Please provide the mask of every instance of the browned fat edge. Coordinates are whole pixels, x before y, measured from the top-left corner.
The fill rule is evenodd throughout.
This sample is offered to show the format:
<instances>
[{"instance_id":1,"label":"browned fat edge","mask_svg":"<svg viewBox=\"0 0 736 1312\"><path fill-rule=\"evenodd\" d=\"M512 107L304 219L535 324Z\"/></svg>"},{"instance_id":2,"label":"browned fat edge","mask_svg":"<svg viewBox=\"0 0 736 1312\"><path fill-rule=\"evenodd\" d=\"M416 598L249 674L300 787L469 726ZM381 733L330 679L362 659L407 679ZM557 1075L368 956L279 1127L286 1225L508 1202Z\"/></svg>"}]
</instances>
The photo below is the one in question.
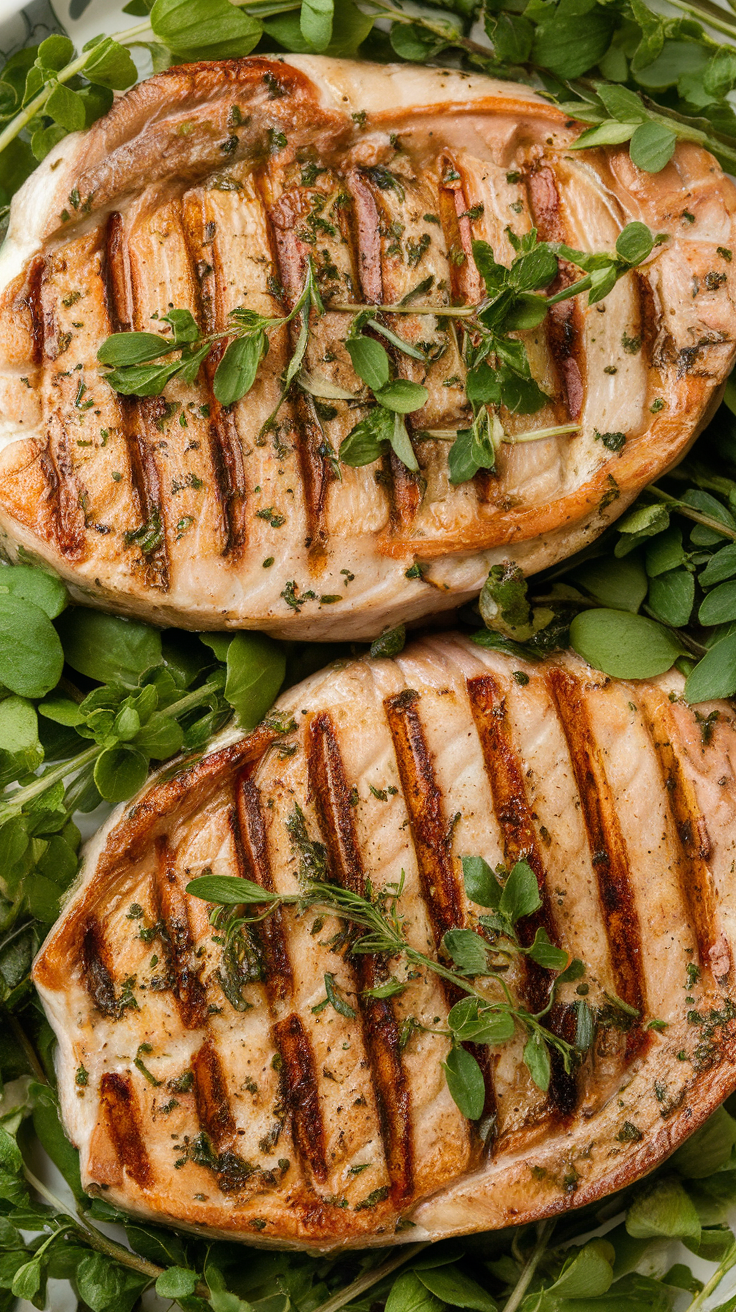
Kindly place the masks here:
<instances>
[{"instance_id":1,"label":"browned fat edge","mask_svg":"<svg viewBox=\"0 0 736 1312\"><path fill-rule=\"evenodd\" d=\"M292 1013L274 1026L274 1037L283 1061L282 1072L284 1100L292 1115L293 1127L293 1140L303 1162L310 1170L315 1180L321 1183L327 1179L324 1130L311 1042L298 1015Z\"/></svg>"},{"instance_id":2,"label":"browned fat edge","mask_svg":"<svg viewBox=\"0 0 736 1312\"><path fill-rule=\"evenodd\" d=\"M134 497L137 502L140 520L132 529L157 521L164 527L158 471L153 454L143 435L146 413L150 423L155 422L157 408L144 401L138 403L132 398L117 396L129 458ZM122 214L111 212L106 223L101 258L101 270L108 316L112 332L129 331L133 326L133 302ZM151 552L143 556L145 582L149 586L167 590L169 581L169 568L164 534L162 542Z\"/></svg>"},{"instance_id":3,"label":"browned fat edge","mask_svg":"<svg viewBox=\"0 0 736 1312\"><path fill-rule=\"evenodd\" d=\"M384 299L382 269L382 231L385 227L385 210L377 190L362 171L353 171L347 180L353 203L354 229L358 251L357 263L364 300L369 304L381 304ZM409 531L419 509L422 497L422 475L411 471L390 451L382 457L381 481L388 491L391 529L399 535ZM383 340L382 344L395 359L395 350Z\"/></svg>"},{"instance_id":4,"label":"browned fat edge","mask_svg":"<svg viewBox=\"0 0 736 1312\"><path fill-rule=\"evenodd\" d=\"M81 960L84 985L93 1004L99 1011L108 1016L116 1016L118 1011L114 979L111 970L110 955L102 927L97 920L90 918L83 927Z\"/></svg>"},{"instance_id":5,"label":"browned fat edge","mask_svg":"<svg viewBox=\"0 0 736 1312\"><path fill-rule=\"evenodd\" d=\"M673 739L677 733L669 705L656 692L645 696L643 700L643 711L656 753L680 851L678 866L681 894L689 923L694 931L701 968L712 969L714 955L723 964L730 955L717 927L712 877L707 863L711 849L705 818L701 813L693 787L674 748Z\"/></svg>"},{"instance_id":6,"label":"browned fat edge","mask_svg":"<svg viewBox=\"0 0 736 1312\"><path fill-rule=\"evenodd\" d=\"M236 782L236 808L231 816L231 827L234 836L239 873L269 891L274 890L259 788L250 776L251 770L245 770ZM280 906L256 926L263 956L266 987L272 1002L285 1002L291 997L293 989L293 975L284 934L282 910Z\"/></svg>"},{"instance_id":7,"label":"browned fat edge","mask_svg":"<svg viewBox=\"0 0 736 1312\"><path fill-rule=\"evenodd\" d=\"M522 918L516 928L523 946L532 944L538 928L544 928L552 942L559 943L546 889L546 873L525 789L522 765L514 746L503 687L494 676L487 674L468 680L467 687L471 709L481 745L495 812L504 843L504 859L509 868L522 859L526 860L536 876L542 905L537 912ZM527 1005L532 1012L542 1011L546 1007L554 975L528 957L524 963L524 994ZM574 1075L565 1072L559 1053L553 1052L553 1076L549 1091L550 1101L561 1114L571 1114L578 1100ZM562 1036L561 1017L553 1012L548 1021L550 1031Z\"/></svg>"},{"instance_id":8,"label":"browned fat edge","mask_svg":"<svg viewBox=\"0 0 736 1312\"><path fill-rule=\"evenodd\" d=\"M317 418L312 399L298 388L292 404L291 412L297 436L297 451L304 488L307 529L306 545L310 548L310 557L314 563L324 555L328 534L325 518L327 489L334 476L331 465L323 452L325 443L324 435ZM308 196L316 194L314 190L294 186L283 192L267 208L275 264L281 284L285 288L288 309L292 308L302 289L311 247L299 238L295 226L309 210ZM296 348L301 322L301 315L287 329L292 350ZM270 191L273 179L264 179L264 187ZM310 307L310 317L315 313Z\"/></svg>"},{"instance_id":9,"label":"browned fat edge","mask_svg":"<svg viewBox=\"0 0 736 1312\"><path fill-rule=\"evenodd\" d=\"M406 1203L413 1191L413 1143L410 1114L410 1093L401 1056L398 1027L391 1000L363 997L363 990L372 988L386 976L383 962L375 956L360 954L354 962L358 985L357 994L365 1046L369 1055L377 1097L385 1156L391 1181L391 1202L398 1207ZM335 727L329 715L323 712L312 720L309 730L308 764L310 793L314 798L322 836L326 846L331 877L343 887L360 894L365 892L365 873L354 821L354 814Z\"/></svg>"},{"instance_id":10,"label":"browned fat edge","mask_svg":"<svg viewBox=\"0 0 736 1312\"><path fill-rule=\"evenodd\" d=\"M242 554L247 540L247 498L245 465L235 417L231 410L221 406L214 392L214 376L228 343L222 341L215 344L202 369L207 389L207 403L210 414L208 430L210 453L215 476L216 489L222 521L222 554L237 560ZM225 328L222 306L222 272L217 252L215 235L209 238L207 232L207 205L205 193L197 193L184 202L181 215L182 230L191 262L190 279L197 301L197 316L204 332L208 334Z\"/></svg>"},{"instance_id":11,"label":"browned fat edge","mask_svg":"<svg viewBox=\"0 0 736 1312\"><path fill-rule=\"evenodd\" d=\"M213 1040L209 1037L192 1058L195 1102L199 1124L206 1134L219 1154L231 1146L236 1134L236 1125L229 1103L225 1076Z\"/></svg>"},{"instance_id":12,"label":"browned fat edge","mask_svg":"<svg viewBox=\"0 0 736 1312\"><path fill-rule=\"evenodd\" d=\"M178 882L176 869L168 840L165 836L160 836L155 843L157 863L153 890L158 919L161 923L161 938L166 957L172 990L176 999L182 1023L186 1029L196 1029L207 1025L208 1014L205 991L194 963L193 945L186 898Z\"/></svg>"},{"instance_id":13,"label":"browned fat edge","mask_svg":"<svg viewBox=\"0 0 736 1312\"><path fill-rule=\"evenodd\" d=\"M585 362L582 332L582 319L579 306L571 299L551 307L545 323L548 344L563 390L567 414L572 419L578 419L581 413L584 399ZM566 238L561 210L560 198L554 173L548 165L539 164L526 178L532 217L541 240L565 242ZM549 288L551 294L564 289L575 280L575 271L562 260L556 278Z\"/></svg>"},{"instance_id":14,"label":"browned fat edge","mask_svg":"<svg viewBox=\"0 0 736 1312\"><path fill-rule=\"evenodd\" d=\"M386 699L384 705L393 741L402 788L408 811L418 864L423 896L429 911L436 942L438 947L446 930L463 923L464 913L448 845L449 819L443 816L442 798L418 713L419 694L415 690L407 689Z\"/></svg>"},{"instance_id":15,"label":"browned fat edge","mask_svg":"<svg viewBox=\"0 0 736 1312\"><path fill-rule=\"evenodd\" d=\"M101 1079L100 1096L101 1109L117 1158L128 1174L141 1189L147 1188L152 1183L152 1171L139 1125L136 1105L129 1077L114 1073L104 1073Z\"/></svg>"},{"instance_id":16,"label":"browned fat edge","mask_svg":"<svg viewBox=\"0 0 736 1312\"><path fill-rule=\"evenodd\" d=\"M547 676L547 681L567 742L574 772L594 870L598 884L600 904L609 944L611 964L617 995L638 1011L641 1020L647 1007L641 961L641 932L630 879L628 856L617 818L615 804L599 750L594 738L582 687L578 679L562 667L552 667ZM627 1054L640 1051L646 1040L640 1026L628 1035Z\"/></svg>"}]
</instances>

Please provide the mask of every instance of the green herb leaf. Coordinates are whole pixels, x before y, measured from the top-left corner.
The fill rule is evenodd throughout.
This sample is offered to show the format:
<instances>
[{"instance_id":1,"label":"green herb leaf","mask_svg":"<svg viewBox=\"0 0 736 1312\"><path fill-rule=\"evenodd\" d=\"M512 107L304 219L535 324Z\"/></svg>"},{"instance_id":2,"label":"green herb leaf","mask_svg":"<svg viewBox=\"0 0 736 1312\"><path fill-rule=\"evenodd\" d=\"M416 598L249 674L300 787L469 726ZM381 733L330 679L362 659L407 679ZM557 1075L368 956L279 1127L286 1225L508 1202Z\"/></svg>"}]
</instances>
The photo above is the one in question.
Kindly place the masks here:
<instances>
[{"instance_id":1,"label":"green herb leaf","mask_svg":"<svg viewBox=\"0 0 736 1312\"><path fill-rule=\"evenodd\" d=\"M496 1312L497 1305L487 1292L458 1266L454 1264L416 1270L416 1274L424 1286L444 1303L457 1308L474 1309L478 1312Z\"/></svg>"},{"instance_id":2,"label":"green herb leaf","mask_svg":"<svg viewBox=\"0 0 736 1312\"><path fill-rule=\"evenodd\" d=\"M101 796L106 802L117 803L128 800L142 787L146 780L148 771L148 759L141 752L129 747L121 745L105 749L97 758L94 769L94 781Z\"/></svg>"},{"instance_id":3,"label":"green herb leaf","mask_svg":"<svg viewBox=\"0 0 736 1312\"><path fill-rule=\"evenodd\" d=\"M654 621L637 615L603 608L582 612L573 619L570 628L570 641L572 648L594 667L614 677L627 679L650 678L668 671L684 650L675 636Z\"/></svg>"},{"instance_id":4,"label":"green herb leaf","mask_svg":"<svg viewBox=\"0 0 736 1312\"><path fill-rule=\"evenodd\" d=\"M573 1251L574 1255L568 1260L556 1282L549 1288L548 1293L553 1294L558 1298L578 1300L599 1298L607 1293L613 1281L613 1264L616 1254L612 1244L603 1239L596 1239Z\"/></svg>"},{"instance_id":5,"label":"green herb leaf","mask_svg":"<svg viewBox=\"0 0 736 1312\"><path fill-rule=\"evenodd\" d=\"M551 1067L548 1049L540 1033L535 1030L524 1045L523 1060L535 1084L544 1092L548 1090L551 1077Z\"/></svg>"},{"instance_id":6,"label":"green herb leaf","mask_svg":"<svg viewBox=\"0 0 736 1312\"><path fill-rule=\"evenodd\" d=\"M232 905L262 903L278 900L278 895L269 892L255 882L234 876L218 876L204 875L189 881L185 887L188 894L219 905Z\"/></svg>"},{"instance_id":7,"label":"green herb leaf","mask_svg":"<svg viewBox=\"0 0 736 1312\"><path fill-rule=\"evenodd\" d=\"M184 59L193 56L200 59L224 59L248 55L257 42L263 30L260 22L224 0L155 0L150 17L151 25L156 36L173 54Z\"/></svg>"},{"instance_id":8,"label":"green herb leaf","mask_svg":"<svg viewBox=\"0 0 736 1312\"><path fill-rule=\"evenodd\" d=\"M160 1298L178 1299L192 1294L196 1291L198 1277L195 1272L178 1266L171 1266L156 1279L155 1292Z\"/></svg>"},{"instance_id":9,"label":"green herb leaf","mask_svg":"<svg viewBox=\"0 0 736 1312\"><path fill-rule=\"evenodd\" d=\"M666 1177L642 1188L629 1208L626 1217L626 1232L634 1238L664 1237L669 1238L699 1238L701 1228L697 1211L694 1204L681 1184L673 1177Z\"/></svg>"},{"instance_id":10,"label":"green herb leaf","mask_svg":"<svg viewBox=\"0 0 736 1312\"><path fill-rule=\"evenodd\" d=\"M398 458L411 471L418 472L419 467L413 447L402 415L396 412L393 417L393 426L390 439L390 445Z\"/></svg>"},{"instance_id":11,"label":"green herb leaf","mask_svg":"<svg viewBox=\"0 0 736 1312\"><path fill-rule=\"evenodd\" d=\"M303 0L300 11L300 24L302 35L313 50L320 52L326 50L330 43L332 36L334 9L334 0Z\"/></svg>"},{"instance_id":12,"label":"green herb leaf","mask_svg":"<svg viewBox=\"0 0 736 1312\"><path fill-rule=\"evenodd\" d=\"M470 1120L478 1120L482 1115L485 1102L485 1085L481 1068L475 1058L461 1046L453 1046L450 1051L443 1065L450 1094L463 1115Z\"/></svg>"},{"instance_id":13,"label":"green herb leaf","mask_svg":"<svg viewBox=\"0 0 736 1312\"><path fill-rule=\"evenodd\" d=\"M366 415L350 432L340 445L339 456L341 462L352 467L360 467L371 463L382 455L385 443L390 443L394 427L393 417L389 411L377 406Z\"/></svg>"},{"instance_id":14,"label":"green herb leaf","mask_svg":"<svg viewBox=\"0 0 736 1312\"><path fill-rule=\"evenodd\" d=\"M489 1004L483 1004L476 996L462 999L451 1008L448 1017L448 1024L457 1042L469 1042L492 1045L506 1042L514 1036L514 1020L509 1012L495 1008Z\"/></svg>"},{"instance_id":15,"label":"green herb leaf","mask_svg":"<svg viewBox=\"0 0 736 1312\"><path fill-rule=\"evenodd\" d=\"M373 390L377 392L389 383L389 359L386 351L379 343L369 337L357 336L346 340L345 345L351 359L356 374Z\"/></svg>"},{"instance_id":16,"label":"green herb leaf","mask_svg":"<svg viewBox=\"0 0 736 1312\"><path fill-rule=\"evenodd\" d=\"M261 332L253 335L237 338L229 344L215 372L213 388L216 399L224 406L228 406L242 399L252 387L267 344L265 333Z\"/></svg>"},{"instance_id":17,"label":"green herb leaf","mask_svg":"<svg viewBox=\"0 0 736 1312\"><path fill-rule=\"evenodd\" d=\"M325 988L328 1000L332 1007L341 1015L349 1019L355 1019L357 1013L341 996L336 987L334 974L329 973L325 973L324 978Z\"/></svg>"},{"instance_id":18,"label":"green herb leaf","mask_svg":"<svg viewBox=\"0 0 736 1312\"><path fill-rule=\"evenodd\" d=\"M631 266L638 265L651 254L654 243L654 239L650 229L643 223L636 221L626 225L616 241L616 250L619 256Z\"/></svg>"},{"instance_id":19,"label":"green herb leaf","mask_svg":"<svg viewBox=\"0 0 736 1312\"><path fill-rule=\"evenodd\" d=\"M46 695L57 684L62 672L64 656L57 632L45 611L22 596L0 593L0 684L22 697L38 698Z\"/></svg>"},{"instance_id":20,"label":"green herb leaf","mask_svg":"<svg viewBox=\"0 0 736 1312\"><path fill-rule=\"evenodd\" d=\"M477 933L469 929L451 929L444 934L442 941L443 950L451 957L454 964L459 971L469 976L488 973L488 945Z\"/></svg>"},{"instance_id":21,"label":"green herb leaf","mask_svg":"<svg viewBox=\"0 0 736 1312\"><path fill-rule=\"evenodd\" d=\"M161 632L146 624L79 607L66 611L57 624L63 647L65 660L78 672L103 683L122 683L129 688L137 686L142 674L162 661Z\"/></svg>"},{"instance_id":22,"label":"green herb leaf","mask_svg":"<svg viewBox=\"0 0 736 1312\"><path fill-rule=\"evenodd\" d=\"M646 172L655 173L664 168L674 153L677 140L676 133L665 124L654 121L648 121L637 127L631 139L630 148L630 155L633 163Z\"/></svg>"},{"instance_id":23,"label":"green herb leaf","mask_svg":"<svg viewBox=\"0 0 736 1312\"><path fill-rule=\"evenodd\" d=\"M536 932L534 941L527 951L528 955L536 962L547 969L559 971L566 967L569 954L551 943L546 930L540 926Z\"/></svg>"},{"instance_id":24,"label":"green herb leaf","mask_svg":"<svg viewBox=\"0 0 736 1312\"><path fill-rule=\"evenodd\" d=\"M123 90L134 84L139 76L136 67L128 49L107 36L89 43L82 49L90 51L90 55L84 66L84 76L91 82L112 90Z\"/></svg>"},{"instance_id":25,"label":"green herb leaf","mask_svg":"<svg viewBox=\"0 0 736 1312\"><path fill-rule=\"evenodd\" d=\"M507 916L512 925L521 918L531 914L541 906L541 900L537 878L527 862L522 860L514 865L504 886L499 903L500 914Z\"/></svg>"},{"instance_id":26,"label":"green herb leaf","mask_svg":"<svg viewBox=\"0 0 736 1312\"><path fill-rule=\"evenodd\" d=\"M468 898L479 905L485 907L498 908L502 891L499 883L489 865L483 858L476 856L461 858L465 891Z\"/></svg>"},{"instance_id":27,"label":"green herb leaf","mask_svg":"<svg viewBox=\"0 0 736 1312\"><path fill-rule=\"evenodd\" d=\"M159 335L145 332L119 332L107 337L98 349L97 358L101 363L116 367L140 364L170 352L173 345L172 341Z\"/></svg>"},{"instance_id":28,"label":"green herb leaf","mask_svg":"<svg viewBox=\"0 0 736 1312\"><path fill-rule=\"evenodd\" d=\"M685 684L684 693L686 700L692 704L733 696L736 691L736 634L732 632L713 645L688 676Z\"/></svg>"},{"instance_id":29,"label":"green herb leaf","mask_svg":"<svg viewBox=\"0 0 736 1312\"><path fill-rule=\"evenodd\" d=\"M27 566L17 565L7 569L0 569L0 595L9 594L23 598L43 610L51 620L59 616L64 609L69 599L67 589L60 578L41 569Z\"/></svg>"},{"instance_id":30,"label":"green herb leaf","mask_svg":"<svg viewBox=\"0 0 736 1312\"><path fill-rule=\"evenodd\" d=\"M427 389L423 386L404 379L397 379L374 391L381 406L402 415L413 412L423 407L426 403L429 395Z\"/></svg>"},{"instance_id":31,"label":"green herb leaf","mask_svg":"<svg viewBox=\"0 0 736 1312\"><path fill-rule=\"evenodd\" d=\"M403 1271L394 1281L387 1298L385 1306L385 1312L443 1312L443 1304L421 1282L417 1274L412 1271Z\"/></svg>"},{"instance_id":32,"label":"green herb leaf","mask_svg":"<svg viewBox=\"0 0 736 1312\"><path fill-rule=\"evenodd\" d=\"M239 633L234 636L227 649L227 678L224 691L225 698L236 711L240 727L246 731L253 729L263 718L272 705L284 681L286 670L286 658L283 645L262 633Z\"/></svg>"}]
</instances>

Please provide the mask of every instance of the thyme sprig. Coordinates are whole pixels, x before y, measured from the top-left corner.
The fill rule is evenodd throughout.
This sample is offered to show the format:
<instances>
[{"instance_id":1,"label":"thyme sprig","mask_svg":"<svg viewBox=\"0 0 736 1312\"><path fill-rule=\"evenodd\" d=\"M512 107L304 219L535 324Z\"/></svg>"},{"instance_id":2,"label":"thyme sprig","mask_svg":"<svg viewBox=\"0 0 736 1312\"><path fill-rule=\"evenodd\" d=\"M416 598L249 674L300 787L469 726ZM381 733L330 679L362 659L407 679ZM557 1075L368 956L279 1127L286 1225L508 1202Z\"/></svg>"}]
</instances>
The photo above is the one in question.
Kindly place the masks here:
<instances>
[{"instance_id":1,"label":"thyme sprig","mask_svg":"<svg viewBox=\"0 0 736 1312\"><path fill-rule=\"evenodd\" d=\"M451 1007L446 1033L452 1045L444 1066L449 1090L464 1115L477 1120L482 1116L486 1089L480 1065L463 1044L494 1045L509 1041L519 1029L525 1037L524 1061L537 1087L546 1091L551 1079L551 1052L557 1052L566 1070L571 1071L578 1054L575 1047L549 1030L545 1023L560 982L579 978L585 967L551 942L543 928L538 928L532 945L523 946L516 930L517 922L542 906L536 878L526 861L519 861L501 883L481 857L463 858L463 871L468 894L490 908L490 914L478 916L479 929L459 928L446 931L441 944L441 959L431 957L408 942L400 905L405 877L378 890L367 879L364 895L322 879L308 879L302 892L295 894L272 893L254 882L236 877L203 875L188 882L187 892L213 904L214 921L218 924L224 906L255 906L258 911L228 920L228 942L237 924L248 928L281 907L294 906L300 914L316 910L339 917L361 933L348 938L350 955L372 954L389 960L401 957L412 966L432 972L465 996ZM542 1010L532 1013L516 1002L504 977L512 958L527 956L551 972L548 999ZM385 997L402 990L406 985L396 979L367 992Z\"/></svg>"}]
</instances>

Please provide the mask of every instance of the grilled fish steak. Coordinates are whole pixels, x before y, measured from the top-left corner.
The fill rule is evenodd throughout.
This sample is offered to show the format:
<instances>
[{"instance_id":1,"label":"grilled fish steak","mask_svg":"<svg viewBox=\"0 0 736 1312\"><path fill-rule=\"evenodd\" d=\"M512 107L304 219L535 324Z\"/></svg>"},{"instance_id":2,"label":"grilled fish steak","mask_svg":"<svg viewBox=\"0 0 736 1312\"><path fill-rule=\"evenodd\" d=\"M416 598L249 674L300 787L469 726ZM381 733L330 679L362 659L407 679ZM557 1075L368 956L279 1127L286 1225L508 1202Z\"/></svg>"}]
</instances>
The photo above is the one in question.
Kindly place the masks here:
<instances>
[{"instance_id":1,"label":"grilled fish steak","mask_svg":"<svg viewBox=\"0 0 736 1312\"><path fill-rule=\"evenodd\" d=\"M679 674L633 683L609 680L572 655L530 666L452 636L417 642L396 660L361 660L320 673L281 697L274 721L155 781L115 815L92 843L80 885L35 962L34 979L59 1040L58 1072L65 1129L80 1151L83 1185L133 1213L255 1242L317 1248L435 1238L535 1220L597 1199L653 1168L736 1087L736 1001L732 969L736 906L732 869L736 845L736 730L732 709L721 702L707 729L682 699ZM325 877L358 893L406 877L399 903L408 943L433 957L449 927L474 925L479 908L466 899L459 858L479 854L493 866L525 857L537 875L543 906L519 923L521 941L530 944L538 927L586 965L585 986L560 984L548 1023L555 1034L574 1042L581 992L598 1022L593 1047L570 1075L554 1060L549 1091L540 1092L522 1061L523 1036L478 1052L487 1089L483 1118L471 1125L452 1101L443 1070L448 1009L456 999L435 974L397 959L349 955L339 919L284 907L260 923L260 976L247 984L208 917L209 905L184 890L202 871L245 877L279 893L298 893L305 874ZM544 1007L551 976L527 958L519 958L506 977L513 996L535 1012ZM390 975L407 985L401 993L380 1000L364 993ZM326 974L343 1006L326 1003Z\"/></svg>"},{"instance_id":2,"label":"grilled fish steak","mask_svg":"<svg viewBox=\"0 0 736 1312\"><path fill-rule=\"evenodd\" d=\"M10 542L51 563L82 597L123 613L193 628L259 627L277 635L373 637L384 624L426 615L477 593L492 563L511 556L531 573L587 544L650 481L679 459L711 412L734 357L733 247L736 191L708 153L681 142L670 166L655 176L637 171L624 147L570 153L579 128L526 87L452 71L288 56L171 68L131 91L84 135L71 135L52 152L15 199L2 263L0 313L0 525ZM429 400L410 418L421 472L412 474L392 453L362 469L336 465L334 454L366 408L339 395L362 392L343 343L353 316L335 311L314 319L304 366L324 399L298 390L280 412L276 429L262 435L295 341L295 325L276 331L254 387L241 402L223 409L212 392L217 349L193 384L172 380L162 398L123 399L104 382L96 351L111 331L154 330L170 306L191 310L203 332L222 331L237 305L273 317L294 306L311 254L325 303L395 304L423 283L422 302L479 302L484 290L470 251L473 238L486 240L504 265L514 256L507 230L607 252L630 219L670 235L648 264L624 277L600 306L562 301L542 327L523 333L534 376L551 399L536 416L501 413L508 433L579 422L580 432L501 449L497 472L454 487L448 480L448 441L420 438L427 428L453 432L469 424L464 365L446 318L397 314L386 323L433 359L428 366L397 352L396 374L427 385ZM563 263L558 287L578 276Z\"/></svg>"}]
</instances>

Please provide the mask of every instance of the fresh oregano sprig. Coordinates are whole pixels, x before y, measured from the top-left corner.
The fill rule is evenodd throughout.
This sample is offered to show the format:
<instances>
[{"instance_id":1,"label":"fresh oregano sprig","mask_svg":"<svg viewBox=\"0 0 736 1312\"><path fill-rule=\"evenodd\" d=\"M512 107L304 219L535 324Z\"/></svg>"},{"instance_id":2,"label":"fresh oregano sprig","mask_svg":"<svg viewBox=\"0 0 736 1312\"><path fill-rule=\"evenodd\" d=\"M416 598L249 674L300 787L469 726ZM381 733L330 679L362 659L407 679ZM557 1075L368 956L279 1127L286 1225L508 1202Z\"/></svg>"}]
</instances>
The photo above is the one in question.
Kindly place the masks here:
<instances>
[{"instance_id":1,"label":"fresh oregano sprig","mask_svg":"<svg viewBox=\"0 0 736 1312\"><path fill-rule=\"evenodd\" d=\"M108 336L98 350L97 359L109 369L104 378L119 394L146 397L160 395L175 376L193 384L200 368L216 344L228 337L230 341L215 371L213 382L214 396L225 407L242 399L252 389L260 363L268 349L268 334L298 319L300 326L297 341L286 368L279 402L264 426L271 424L302 364L308 339L310 310L322 314L324 310L310 258L307 265L302 291L288 314L272 317L260 315L244 306L236 307L229 313L227 329L203 335L189 309L175 308L159 318L173 330L170 337L148 332L119 332Z\"/></svg>"},{"instance_id":2,"label":"fresh oregano sprig","mask_svg":"<svg viewBox=\"0 0 736 1312\"><path fill-rule=\"evenodd\" d=\"M565 979L579 978L584 966L551 943L544 929L538 929L533 944L522 947L515 928L517 921L539 909L541 902L536 878L526 861L518 861L502 885L482 858L463 858L463 870L468 896L490 908L490 914L478 917L483 933L465 928L449 930L443 937L442 949L451 966L429 956L407 943L399 905L405 879L375 891L368 881L364 895L322 880L312 880L301 894L272 893L255 883L237 877L204 875L188 882L187 892L219 906L258 905L257 921L280 906L293 905L303 912L316 909L336 915L364 931L351 941L350 953L401 956L414 965L427 969L467 995L453 1006L448 1017L448 1034L453 1044L444 1067L451 1094L465 1116L477 1120L482 1114L485 1093L481 1067L463 1043L495 1044L511 1040L518 1026L527 1037L523 1059L536 1085L546 1091L551 1075L550 1048L558 1051L567 1070L571 1070L576 1048L549 1031L542 1022L552 1005L557 984ZM514 1002L503 975L510 958L523 954L558 975L551 982L547 1006L535 1015ZM390 993L399 992L405 985L391 980ZM251 924L254 917L243 916L239 923Z\"/></svg>"}]
</instances>

